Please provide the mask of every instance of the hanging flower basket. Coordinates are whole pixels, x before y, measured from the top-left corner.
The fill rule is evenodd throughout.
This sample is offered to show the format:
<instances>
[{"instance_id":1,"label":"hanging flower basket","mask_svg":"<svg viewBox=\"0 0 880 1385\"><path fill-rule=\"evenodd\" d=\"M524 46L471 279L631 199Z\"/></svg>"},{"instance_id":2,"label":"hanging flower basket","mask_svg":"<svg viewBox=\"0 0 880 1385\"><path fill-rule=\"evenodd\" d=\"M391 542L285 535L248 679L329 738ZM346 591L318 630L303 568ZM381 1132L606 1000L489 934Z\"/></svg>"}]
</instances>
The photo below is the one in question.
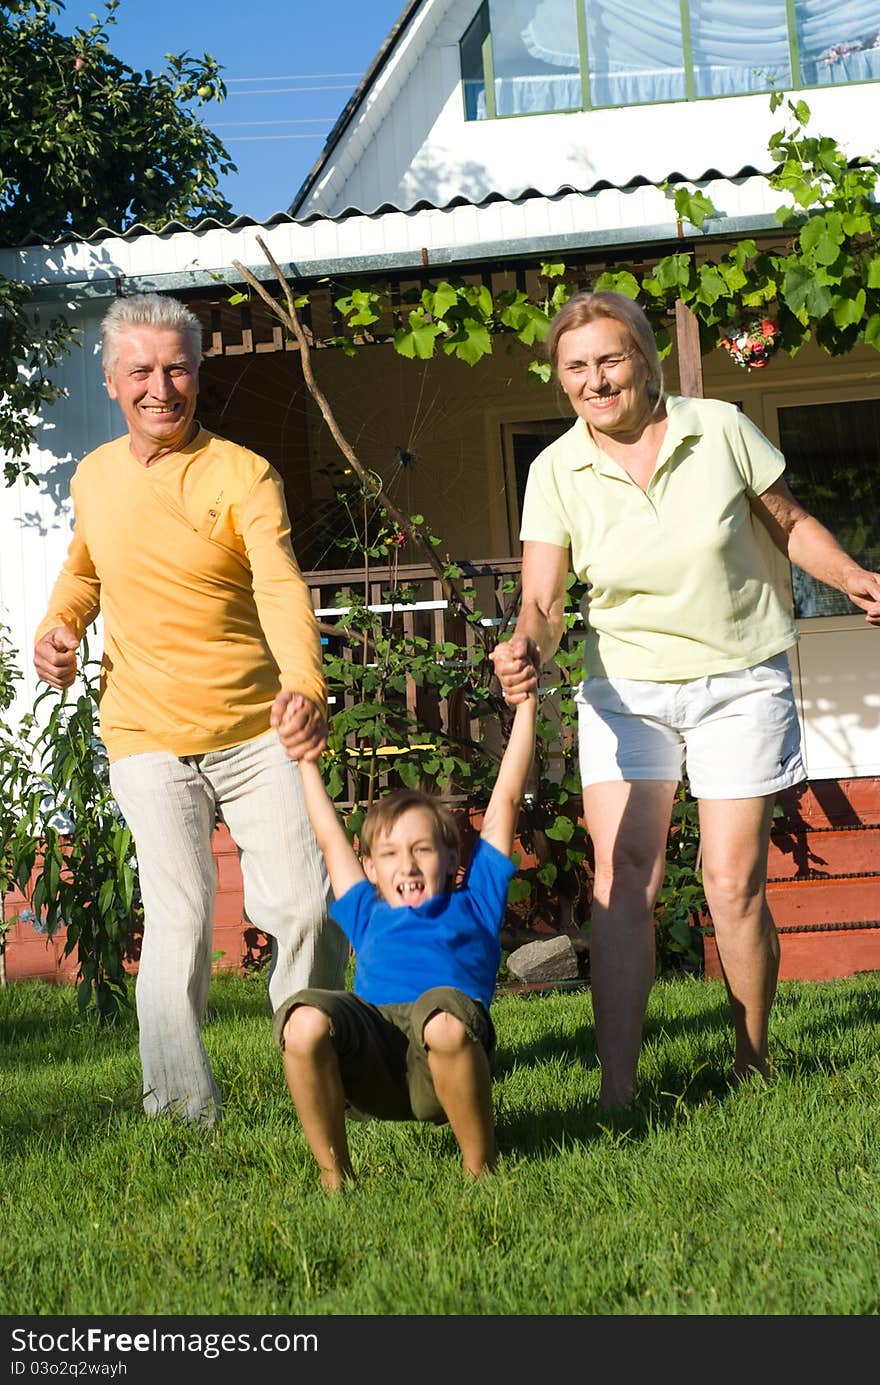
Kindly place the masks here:
<instances>
[{"instance_id":1,"label":"hanging flower basket","mask_svg":"<svg viewBox=\"0 0 880 1385\"><path fill-rule=\"evenodd\" d=\"M770 359L778 349L780 344L780 329L774 321L766 319L755 320L742 326L730 327L726 335L722 336L719 343L729 354L736 364L749 370L767 367Z\"/></svg>"}]
</instances>

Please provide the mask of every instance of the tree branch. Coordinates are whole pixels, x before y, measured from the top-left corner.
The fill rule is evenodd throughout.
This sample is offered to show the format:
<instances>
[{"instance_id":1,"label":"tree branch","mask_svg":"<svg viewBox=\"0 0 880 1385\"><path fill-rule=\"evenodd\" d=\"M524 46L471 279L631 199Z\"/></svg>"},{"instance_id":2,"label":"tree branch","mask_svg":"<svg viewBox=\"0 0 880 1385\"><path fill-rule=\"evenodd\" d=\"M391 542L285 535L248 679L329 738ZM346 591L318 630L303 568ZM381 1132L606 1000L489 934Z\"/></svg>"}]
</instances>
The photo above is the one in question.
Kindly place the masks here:
<instances>
[{"instance_id":1,"label":"tree branch","mask_svg":"<svg viewBox=\"0 0 880 1385\"><path fill-rule=\"evenodd\" d=\"M287 306L287 311L239 261L233 261L233 266L273 313L293 334L299 346L304 379L308 389L315 400L338 447L366 490L370 478L339 427L329 403L315 378L311 360L311 348L299 317L290 285L262 238L257 236L257 241L282 288ZM417 527L396 506L383 487L376 498L395 523L423 552L441 584L446 599L452 609L466 617L475 615L473 610L446 573L432 546ZM485 631L478 623L473 625L485 647L488 643Z\"/></svg>"}]
</instances>

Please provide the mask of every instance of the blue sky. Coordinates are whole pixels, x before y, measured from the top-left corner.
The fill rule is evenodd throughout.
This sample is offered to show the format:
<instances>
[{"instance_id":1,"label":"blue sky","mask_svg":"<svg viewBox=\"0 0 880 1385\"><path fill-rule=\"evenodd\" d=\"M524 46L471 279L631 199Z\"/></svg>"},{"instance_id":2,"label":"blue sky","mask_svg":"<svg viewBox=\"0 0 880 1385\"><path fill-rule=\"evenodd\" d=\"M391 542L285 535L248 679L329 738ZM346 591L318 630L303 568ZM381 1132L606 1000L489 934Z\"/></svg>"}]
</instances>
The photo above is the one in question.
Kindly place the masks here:
<instances>
[{"instance_id":1,"label":"blue sky","mask_svg":"<svg viewBox=\"0 0 880 1385\"><path fill-rule=\"evenodd\" d=\"M321 151L327 133L405 7L405 0L246 0L246 4L212 0L121 0L110 35L111 51L135 69L162 69L166 52L210 53L222 65L229 95L224 104L203 107L203 119L220 135L239 171L221 184L236 213L263 220L287 207ZM60 32L91 27L93 13L103 18L105 11L99 0L70 0L55 21Z\"/></svg>"}]
</instances>

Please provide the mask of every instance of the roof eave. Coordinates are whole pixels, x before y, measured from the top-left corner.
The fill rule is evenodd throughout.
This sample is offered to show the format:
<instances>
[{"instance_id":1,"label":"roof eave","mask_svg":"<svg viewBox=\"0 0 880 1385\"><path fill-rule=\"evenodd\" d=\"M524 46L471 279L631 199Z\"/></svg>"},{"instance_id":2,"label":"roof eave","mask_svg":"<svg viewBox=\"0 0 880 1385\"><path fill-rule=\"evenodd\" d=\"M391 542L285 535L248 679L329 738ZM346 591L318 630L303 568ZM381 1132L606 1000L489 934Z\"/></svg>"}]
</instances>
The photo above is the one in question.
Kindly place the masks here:
<instances>
[{"instance_id":1,"label":"roof eave","mask_svg":"<svg viewBox=\"0 0 880 1385\"><path fill-rule=\"evenodd\" d=\"M415 247L371 256L360 255L326 260L306 260L283 263L278 267L290 282L301 283L329 276L338 277L415 272L464 265L545 257L568 252L595 254L605 250L617 252L686 243L705 243L781 231L780 224L774 215L764 214L732 218L708 218L700 228L686 221L587 232L432 247L429 253ZM217 294L218 269L127 276L109 275L102 280L91 277L32 287L34 301L104 298L126 293L197 291L205 287ZM272 282L276 276L266 263L248 265L252 274L262 281ZM238 283L240 277L231 264L218 273L229 283Z\"/></svg>"}]
</instances>

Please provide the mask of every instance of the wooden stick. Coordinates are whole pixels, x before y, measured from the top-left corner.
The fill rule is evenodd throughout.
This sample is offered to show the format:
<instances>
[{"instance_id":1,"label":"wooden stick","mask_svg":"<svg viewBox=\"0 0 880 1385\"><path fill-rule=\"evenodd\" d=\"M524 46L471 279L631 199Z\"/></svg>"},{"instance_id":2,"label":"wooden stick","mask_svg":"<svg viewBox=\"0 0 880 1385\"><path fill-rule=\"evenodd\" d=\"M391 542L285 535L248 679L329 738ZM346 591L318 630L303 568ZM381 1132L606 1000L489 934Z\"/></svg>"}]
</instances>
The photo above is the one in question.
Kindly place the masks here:
<instances>
[{"instance_id":1,"label":"wooden stick","mask_svg":"<svg viewBox=\"0 0 880 1385\"><path fill-rule=\"evenodd\" d=\"M370 477L341 431L330 406L314 375L311 359L311 349L297 311L291 287L262 238L257 236L257 241L282 288L287 306L287 311L268 292L256 277L238 261L232 261L234 267L270 309L294 335L299 345L304 379L324 418L337 445L365 489L369 485ZM397 507L382 487L377 498L382 506L404 533L420 547L441 584L449 605L465 615L474 613L446 573L433 548L420 531ZM487 645L487 638L482 626L476 626L483 645Z\"/></svg>"}]
</instances>

